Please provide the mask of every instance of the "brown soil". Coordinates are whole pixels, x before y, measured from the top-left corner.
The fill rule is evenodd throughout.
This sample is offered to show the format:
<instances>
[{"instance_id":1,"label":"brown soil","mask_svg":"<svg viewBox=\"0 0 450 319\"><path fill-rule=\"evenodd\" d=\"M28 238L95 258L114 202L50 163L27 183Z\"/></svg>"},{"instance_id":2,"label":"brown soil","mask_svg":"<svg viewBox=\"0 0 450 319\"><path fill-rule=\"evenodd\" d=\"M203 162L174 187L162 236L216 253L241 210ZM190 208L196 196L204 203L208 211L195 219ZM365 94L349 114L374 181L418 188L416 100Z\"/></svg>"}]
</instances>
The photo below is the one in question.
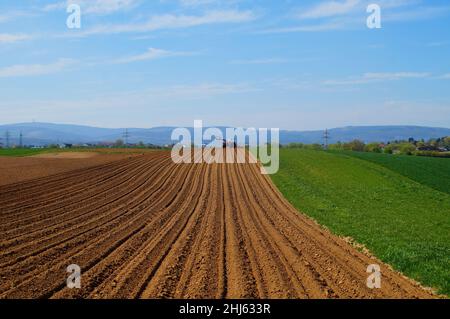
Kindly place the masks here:
<instances>
[{"instance_id":1,"label":"brown soil","mask_svg":"<svg viewBox=\"0 0 450 319\"><path fill-rule=\"evenodd\" d=\"M80 159L91 158L95 156L98 156L100 154L93 152L62 152L60 153L45 153L32 156L30 157L39 158L49 158L54 159L52 158L59 159Z\"/></svg>"},{"instance_id":2,"label":"brown soil","mask_svg":"<svg viewBox=\"0 0 450 319\"><path fill-rule=\"evenodd\" d=\"M173 164L168 152L157 152L30 181L0 187L0 298L432 298L431 294L382 264L382 289L366 288L367 266L378 262L359 252L343 240L331 234L297 211L284 199L268 178L261 175L258 164ZM77 263L82 269L81 289L66 289L66 266Z\"/></svg>"},{"instance_id":3,"label":"brown soil","mask_svg":"<svg viewBox=\"0 0 450 319\"><path fill-rule=\"evenodd\" d=\"M84 168L95 166L102 164L108 163L136 155L118 154L100 154L88 152L86 153L78 152L80 153L65 152L67 153L48 154L44 154L28 157L0 157L0 185L10 184L32 179Z\"/></svg>"}]
</instances>

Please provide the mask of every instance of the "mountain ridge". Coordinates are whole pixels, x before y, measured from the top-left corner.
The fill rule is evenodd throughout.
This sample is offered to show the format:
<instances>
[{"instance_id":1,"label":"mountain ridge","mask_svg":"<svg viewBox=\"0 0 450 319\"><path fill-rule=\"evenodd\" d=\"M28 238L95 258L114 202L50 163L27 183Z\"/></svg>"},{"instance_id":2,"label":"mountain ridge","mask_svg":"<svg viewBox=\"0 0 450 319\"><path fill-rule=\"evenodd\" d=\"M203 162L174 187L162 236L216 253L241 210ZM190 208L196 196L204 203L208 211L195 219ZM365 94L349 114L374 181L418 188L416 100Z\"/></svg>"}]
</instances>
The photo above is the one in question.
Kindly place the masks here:
<instances>
[{"instance_id":1,"label":"mountain ridge","mask_svg":"<svg viewBox=\"0 0 450 319\"><path fill-rule=\"evenodd\" d=\"M34 122L30 123L23 123L0 125L0 142L5 143L7 131L9 134L10 144L19 144L19 133L23 133L23 145L43 145L59 143L89 143L112 142L123 137L123 133L127 129L130 135L129 142L136 143L140 141L157 145L172 144L171 133L177 127L164 126L149 128L104 128L85 125ZM418 126L414 125L381 125L377 126L348 126L329 129L329 143L334 143L338 141L347 142L355 139L359 139L365 142L383 142L407 139L411 137L418 140L450 136L450 128ZM305 131L295 130L280 130L280 144L286 144L294 142L303 143L323 143L323 136L324 130L309 130ZM217 126L224 133L227 126ZM192 134L193 128L187 127Z\"/></svg>"}]
</instances>

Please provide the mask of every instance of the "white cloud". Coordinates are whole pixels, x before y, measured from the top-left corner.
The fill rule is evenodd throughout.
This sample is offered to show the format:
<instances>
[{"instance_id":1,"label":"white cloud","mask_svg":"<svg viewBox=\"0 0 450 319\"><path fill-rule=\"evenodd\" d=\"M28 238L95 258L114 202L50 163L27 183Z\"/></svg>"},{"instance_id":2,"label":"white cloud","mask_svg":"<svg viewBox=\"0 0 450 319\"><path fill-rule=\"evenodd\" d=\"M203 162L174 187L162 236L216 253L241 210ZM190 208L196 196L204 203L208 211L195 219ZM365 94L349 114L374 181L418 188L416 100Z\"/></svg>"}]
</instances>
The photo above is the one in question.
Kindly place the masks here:
<instances>
[{"instance_id":1,"label":"white cloud","mask_svg":"<svg viewBox=\"0 0 450 319\"><path fill-rule=\"evenodd\" d=\"M177 98L183 98L202 99L214 96L221 95L235 94L251 92L256 91L257 89L247 84L242 83L236 84L212 83L200 83L202 84L186 85L179 85L157 88L153 88L147 91L148 94L153 97L158 96L158 97Z\"/></svg>"},{"instance_id":2,"label":"white cloud","mask_svg":"<svg viewBox=\"0 0 450 319\"><path fill-rule=\"evenodd\" d=\"M49 4L45 6L44 6L42 10L45 11L63 10L67 8L68 4L68 2L63 2L65 1L61 2L60 2Z\"/></svg>"},{"instance_id":3,"label":"white cloud","mask_svg":"<svg viewBox=\"0 0 450 319\"><path fill-rule=\"evenodd\" d=\"M335 1L328 1L322 2L310 8L297 10L296 18L303 19L308 19L329 18L357 13L366 14L366 9L369 4L374 3L372 0L337 0ZM391 9L415 5L421 2L421 0L379 0L375 2L384 10Z\"/></svg>"},{"instance_id":4,"label":"white cloud","mask_svg":"<svg viewBox=\"0 0 450 319\"><path fill-rule=\"evenodd\" d=\"M447 45L447 42L443 41L439 41L435 42L431 42L426 44L427 47L441 47Z\"/></svg>"},{"instance_id":5,"label":"white cloud","mask_svg":"<svg viewBox=\"0 0 450 319\"><path fill-rule=\"evenodd\" d=\"M366 8L369 4L374 3L372 0L334 0L330 1L323 1L311 7L303 7L294 9L291 15L298 20L302 21L303 25L268 29L257 33L281 33L304 32L311 32L365 28L366 24L364 22L367 16ZM430 19L436 18L450 14L450 6L435 6L425 3L421 0L378 0L374 2L381 7L382 11L382 22L399 22ZM315 24L305 24L307 21L315 21Z\"/></svg>"},{"instance_id":6,"label":"white cloud","mask_svg":"<svg viewBox=\"0 0 450 319\"><path fill-rule=\"evenodd\" d=\"M154 48L149 48L145 53L137 55L127 57L116 60L115 63L129 63L142 61L149 60L153 60L162 58L182 56L190 56L196 54L193 52L178 52L170 51Z\"/></svg>"},{"instance_id":7,"label":"white cloud","mask_svg":"<svg viewBox=\"0 0 450 319\"><path fill-rule=\"evenodd\" d=\"M368 73L364 74L364 78L368 80L395 80L413 78L424 78L430 76L430 74L428 73L406 72L399 72L395 73Z\"/></svg>"},{"instance_id":8,"label":"white cloud","mask_svg":"<svg viewBox=\"0 0 450 319\"><path fill-rule=\"evenodd\" d=\"M311 90L316 89L315 84L310 80L290 78L273 78L271 79L267 79L262 81L263 84L268 85L277 89L278 90L290 90L294 91L305 90Z\"/></svg>"},{"instance_id":9,"label":"white cloud","mask_svg":"<svg viewBox=\"0 0 450 319\"><path fill-rule=\"evenodd\" d=\"M204 5L216 3L219 2L216 0L180 0L181 5L186 6L191 6L189 7Z\"/></svg>"},{"instance_id":10,"label":"white cloud","mask_svg":"<svg viewBox=\"0 0 450 319\"><path fill-rule=\"evenodd\" d=\"M22 34L10 34L0 33L0 44L3 43L12 43L21 41L28 40L32 38L30 35Z\"/></svg>"},{"instance_id":11,"label":"white cloud","mask_svg":"<svg viewBox=\"0 0 450 319\"><path fill-rule=\"evenodd\" d=\"M408 72L397 72L393 73L366 73L361 76L357 77L353 77L341 80L328 80L323 82L323 84L328 85L353 85L373 83L376 82L393 81L405 79L415 79L426 78L430 76L430 73Z\"/></svg>"},{"instance_id":12,"label":"white cloud","mask_svg":"<svg viewBox=\"0 0 450 319\"><path fill-rule=\"evenodd\" d=\"M285 63L289 62L289 61L285 59L275 58L268 58L267 59L263 59L243 60L235 60L230 62L230 64L245 65L250 65L255 64L253 65L266 64L278 64Z\"/></svg>"},{"instance_id":13,"label":"white cloud","mask_svg":"<svg viewBox=\"0 0 450 319\"><path fill-rule=\"evenodd\" d=\"M16 65L0 68L0 78L19 77L32 76L36 76L49 74L56 73L62 71L75 63L75 61L71 59L60 59L54 63L48 64L43 64L21 65Z\"/></svg>"},{"instance_id":14,"label":"white cloud","mask_svg":"<svg viewBox=\"0 0 450 319\"><path fill-rule=\"evenodd\" d=\"M347 0L339 2L335 1L323 2L305 11L298 14L298 18L303 19L313 19L320 18L329 17L346 14L352 11L360 4L360 0Z\"/></svg>"},{"instance_id":15,"label":"white cloud","mask_svg":"<svg viewBox=\"0 0 450 319\"><path fill-rule=\"evenodd\" d=\"M110 14L115 12L124 10L128 10L137 6L140 1L136 0L69 0L65 1L62 1L48 5L43 8L44 11L64 10L71 4L79 4L82 10L82 13L91 14Z\"/></svg>"},{"instance_id":16,"label":"white cloud","mask_svg":"<svg viewBox=\"0 0 450 319\"><path fill-rule=\"evenodd\" d=\"M344 27L344 24L337 22L330 22L332 23L327 23L312 25L308 25L288 27L275 28L267 29L260 31L256 33L263 34L286 33L309 32L321 32L341 29L342 28Z\"/></svg>"},{"instance_id":17,"label":"white cloud","mask_svg":"<svg viewBox=\"0 0 450 319\"><path fill-rule=\"evenodd\" d=\"M35 15L33 14L35 13L26 11L12 10L14 11L9 11L1 12L0 15L0 23L3 23L8 22L12 20L14 20L18 18L29 17Z\"/></svg>"},{"instance_id":18,"label":"white cloud","mask_svg":"<svg viewBox=\"0 0 450 319\"><path fill-rule=\"evenodd\" d=\"M201 15L175 15L171 14L159 15L151 17L146 23L136 24L108 25L98 26L77 35L78 36L83 36L99 34L130 33L140 33L168 29L186 28L205 25L229 23L240 23L254 20L257 17L250 11L222 10L224 11L211 11Z\"/></svg>"},{"instance_id":19,"label":"white cloud","mask_svg":"<svg viewBox=\"0 0 450 319\"><path fill-rule=\"evenodd\" d=\"M383 16L383 20L387 21L400 22L404 21L425 20L435 18L446 15L450 14L450 6L430 7L421 7L423 6L415 8L393 12L388 12Z\"/></svg>"},{"instance_id":20,"label":"white cloud","mask_svg":"<svg viewBox=\"0 0 450 319\"><path fill-rule=\"evenodd\" d=\"M382 10L389 9L393 9L400 8L404 9L404 7L409 7L416 6L422 3L424 1L422 0L380 0L376 1L370 0L364 0L362 4L364 8L365 7L366 7L370 4L375 3L379 5L382 9Z\"/></svg>"}]
</instances>

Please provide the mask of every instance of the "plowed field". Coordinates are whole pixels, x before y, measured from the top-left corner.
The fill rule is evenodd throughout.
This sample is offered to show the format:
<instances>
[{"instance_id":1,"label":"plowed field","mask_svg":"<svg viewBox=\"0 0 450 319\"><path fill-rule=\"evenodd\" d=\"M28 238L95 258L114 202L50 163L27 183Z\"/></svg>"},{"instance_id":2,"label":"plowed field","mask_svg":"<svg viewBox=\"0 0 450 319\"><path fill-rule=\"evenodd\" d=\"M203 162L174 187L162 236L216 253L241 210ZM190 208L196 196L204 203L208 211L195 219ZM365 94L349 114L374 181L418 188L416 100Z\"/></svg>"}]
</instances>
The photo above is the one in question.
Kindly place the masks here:
<instances>
[{"instance_id":1,"label":"plowed field","mask_svg":"<svg viewBox=\"0 0 450 319\"><path fill-rule=\"evenodd\" d=\"M426 298L432 296L428 292L376 261L359 252L343 240L334 236L294 209L280 194L267 177L261 174L258 164L173 164L168 152L156 152L114 162L14 184L0 186L0 298L315 298ZM370 289L366 287L367 265L379 263L382 271L382 289ZM66 284L66 266L76 264L82 268L81 289L67 289Z\"/></svg>"},{"instance_id":2,"label":"plowed field","mask_svg":"<svg viewBox=\"0 0 450 319\"><path fill-rule=\"evenodd\" d=\"M79 169L91 167L115 161L137 155L135 154L104 154L86 153L66 152L68 153L50 154L44 154L33 156L24 157L0 156L0 185L10 184L61 173Z\"/></svg>"}]
</instances>

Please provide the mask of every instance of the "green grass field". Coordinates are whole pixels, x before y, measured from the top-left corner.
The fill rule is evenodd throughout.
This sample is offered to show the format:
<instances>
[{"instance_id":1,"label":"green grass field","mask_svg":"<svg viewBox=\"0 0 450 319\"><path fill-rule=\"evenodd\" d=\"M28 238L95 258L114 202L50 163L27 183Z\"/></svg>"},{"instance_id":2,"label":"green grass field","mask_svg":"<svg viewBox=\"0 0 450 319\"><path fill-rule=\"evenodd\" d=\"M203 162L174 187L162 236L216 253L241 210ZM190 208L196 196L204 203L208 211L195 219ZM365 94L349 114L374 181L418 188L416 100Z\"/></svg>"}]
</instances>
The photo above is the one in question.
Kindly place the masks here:
<instances>
[{"instance_id":1,"label":"green grass field","mask_svg":"<svg viewBox=\"0 0 450 319\"><path fill-rule=\"evenodd\" d=\"M19 157L30 156L39 154L51 151L50 149L29 149L21 148L23 149L17 148L9 148L7 149L0 149L0 156L10 156Z\"/></svg>"},{"instance_id":2,"label":"green grass field","mask_svg":"<svg viewBox=\"0 0 450 319\"><path fill-rule=\"evenodd\" d=\"M418 182L440 191L450 194L450 158L445 158L427 157L415 156L393 155L363 152L345 152L345 154L365 160L378 164Z\"/></svg>"},{"instance_id":3,"label":"green grass field","mask_svg":"<svg viewBox=\"0 0 450 319\"><path fill-rule=\"evenodd\" d=\"M431 181L422 174L414 171L425 165L414 161L415 168L402 168L411 164L410 158L402 157L395 158L395 164L385 164L386 160L379 160L382 164L378 164L372 159L362 159L342 153L293 149L282 149L280 156L280 171L271 178L285 196L297 209L313 218L336 234L351 237L368 248L374 255L403 273L427 286L437 288L440 293L450 295L450 194L433 189L429 184L440 187L448 182L446 175L440 173L441 166L448 171L450 160L427 168L430 172L434 170L433 177L436 181Z\"/></svg>"}]
</instances>

